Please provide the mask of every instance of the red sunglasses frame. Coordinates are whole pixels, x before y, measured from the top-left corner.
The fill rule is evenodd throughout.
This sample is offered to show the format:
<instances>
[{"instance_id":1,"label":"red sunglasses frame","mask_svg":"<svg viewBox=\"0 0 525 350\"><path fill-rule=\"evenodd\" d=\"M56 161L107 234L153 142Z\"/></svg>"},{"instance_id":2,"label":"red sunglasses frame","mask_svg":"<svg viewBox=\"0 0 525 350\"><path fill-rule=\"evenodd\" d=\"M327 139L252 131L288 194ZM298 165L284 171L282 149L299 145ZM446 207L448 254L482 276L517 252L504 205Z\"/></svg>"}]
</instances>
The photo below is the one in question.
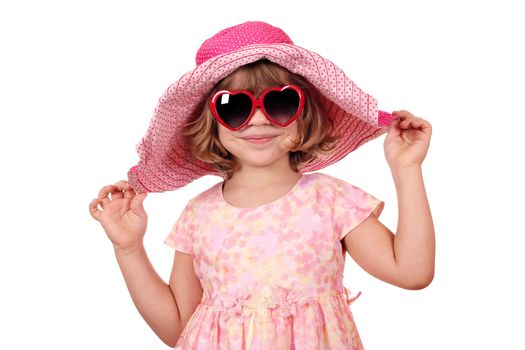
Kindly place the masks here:
<instances>
[{"instance_id":1,"label":"red sunglasses frame","mask_svg":"<svg viewBox=\"0 0 525 350\"><path fill-rule=\"evenodd\" d=\"M292 123L299 115L303 109L304 105L305 97L303 90L297 86L290 84L280 87L270 87L265 89L261 94L259 98L256 98L249 90L221 90L215 93L210 102L210 108L213 115L217 121L230 130L235 131L242 129L250 120L253 116L257 107L261 109L263 113L270 121L279 126L284 127ZM243 93L249 96L252 102L252 108L249 115L243 123L238 128L233 128L223 121L219 115L216 108L218 98L225 93L232 95ZM298 93L299 97L299 105L295 114L291 117L289 121L283 124L276 121L267 112L264 107L264 99L267 94L272 91L282 91L286 89L292 89Z\"/></svg>"}]
</instances>

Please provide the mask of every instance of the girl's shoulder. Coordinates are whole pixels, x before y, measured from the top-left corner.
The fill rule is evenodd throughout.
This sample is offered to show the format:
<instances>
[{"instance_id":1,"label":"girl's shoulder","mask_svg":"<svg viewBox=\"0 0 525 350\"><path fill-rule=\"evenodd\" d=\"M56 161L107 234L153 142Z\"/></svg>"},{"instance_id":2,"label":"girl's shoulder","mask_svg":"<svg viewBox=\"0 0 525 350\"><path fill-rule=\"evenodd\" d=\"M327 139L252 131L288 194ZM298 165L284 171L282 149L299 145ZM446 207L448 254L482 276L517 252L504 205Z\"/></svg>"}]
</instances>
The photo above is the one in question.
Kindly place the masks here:
<instances>
[{"instance_id":1,"label":"girl's shoulder","mask_svg":"<svg viewBox=\"0 0 525 350\"><path fill-rule=\"evenodd\" d=\"M323 188L326 190L335 187L333 186L338 186L346 181L328 174L320 172L315 172L304 175L308 177L308 184Z\"/></svg>"},{"instance_id":2,"label":"girl's shoulder","mask_svg":"<svg viewBox=\"0 0 525 350\"><path fill-rule=\"evenodd\" d=\"M222 186L222 181L220 181L192 197L188 200L188 204L195 207L196 206L211 202L213 200L217 200L217 197L220 186Z\"/></svg>"},{"instance_id":3,"label":"girl's shoulder","mask_svg":"<svg viewBox=\"0 0 525 350\"><path fill-rule=\"evenodd\" d=\"M348 193L354 193L363 191L363 189L340 178L324 173L318 172L308 174L310 178L308 182L311 188L320 193L330 194L330 195L341 192Z\"/></svg>"},{"instance_id":4,"label":"girl's shoulder","mask_svg":"<svg viewBox=\"0 0 525 350\"><path fill-rule=\"evenodd\" d=\"M303 174L303 177L300 181L300 187L297 194L300 196L314 198L328 197L332 197L336 191L340 184L341 180L334 176L325 173L319 172L309 173Z\"/></svg>"}]
</instances>

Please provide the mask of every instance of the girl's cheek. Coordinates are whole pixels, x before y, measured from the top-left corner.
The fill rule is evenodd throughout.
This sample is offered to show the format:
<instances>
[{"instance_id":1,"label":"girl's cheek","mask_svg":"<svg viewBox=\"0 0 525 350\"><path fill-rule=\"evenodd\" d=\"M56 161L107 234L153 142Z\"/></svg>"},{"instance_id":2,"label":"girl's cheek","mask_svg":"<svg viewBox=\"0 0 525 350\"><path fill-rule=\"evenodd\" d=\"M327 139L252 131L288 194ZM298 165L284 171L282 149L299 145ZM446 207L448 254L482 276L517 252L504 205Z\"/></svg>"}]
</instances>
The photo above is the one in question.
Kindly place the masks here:
<instances>
[{"instance_id":1,"label":"girl's cheek","mask_svg":"<svg viewBox=\"0 0 525 350\"><path fill-rule=\"evenodd\" d=\"M293 147L294 143L299 137L299 133L297 129L297 126L295 125L294 129L292 129L288 136L288 138L290 141L291 146L289 147Z\"/></svg>"},{"instance_id":2,"label":"girl's cheek","mask_svg":"<svg viewBox=\"0 0 525 350\"><path fill-rule=\"evenodd\" d=\"M283 147L287 150L291 150L294 146L294 137L298 137L293 135L288 135L285 140L284 143Z\"/></svg>"}]
</instances>

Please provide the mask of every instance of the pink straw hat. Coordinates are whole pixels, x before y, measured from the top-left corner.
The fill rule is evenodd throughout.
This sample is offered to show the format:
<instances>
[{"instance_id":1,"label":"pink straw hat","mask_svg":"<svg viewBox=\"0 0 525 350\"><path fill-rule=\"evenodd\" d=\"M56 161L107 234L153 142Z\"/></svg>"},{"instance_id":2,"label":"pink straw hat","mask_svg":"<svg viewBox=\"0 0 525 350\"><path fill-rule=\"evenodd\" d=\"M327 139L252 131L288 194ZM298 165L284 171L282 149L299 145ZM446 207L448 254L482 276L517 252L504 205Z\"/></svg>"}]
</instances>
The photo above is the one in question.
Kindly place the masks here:
<instances>
[{"instance_id":1,"label":"pink straw hat","mask_svg":"<svg viewBox=\"0 0 525 350\"><path fill-rule=\"evenodd\" d=\"M241 24L226 28L205 41L200 47L196 55L196 67L186 73L177 81L168 87L159 100L145 136L136 146L140 161L127 172L129 185L138 193L147 192L162 192L175 190L204 175L226 176L210 165L195 158L188 152L187 144L181 133L181 128L187 121L195 107L205 98L217 83L240 67L258 60L267 59L306 79L315 86L323 97L321 102L342 135L333 153L324 156L320 155L303 164L299 168L300 173L322 169L340 160L363 144L387 132L394 115L378 109L378 100L363 91L338 67L332 62L316 53L295 45L284 31L267 23L258 21L248 21Z\"/></svg>"}]
</instances>

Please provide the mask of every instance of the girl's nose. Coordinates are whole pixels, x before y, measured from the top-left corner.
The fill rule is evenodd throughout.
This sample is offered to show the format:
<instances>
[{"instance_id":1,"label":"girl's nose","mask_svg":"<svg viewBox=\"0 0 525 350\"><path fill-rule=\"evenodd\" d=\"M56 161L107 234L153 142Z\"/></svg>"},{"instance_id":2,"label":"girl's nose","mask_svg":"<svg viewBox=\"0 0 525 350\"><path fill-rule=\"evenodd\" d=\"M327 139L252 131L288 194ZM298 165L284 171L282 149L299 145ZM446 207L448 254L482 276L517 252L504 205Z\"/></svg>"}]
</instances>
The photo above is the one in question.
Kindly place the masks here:
<instances>
[{"instance_id":1,"label":"girl's nose","mask_svg":"<svg viewBox=\"0 0 525 350\"><path fill-rule=\"evenodd\" d=\"M261 109L262 108L257 107L254 114L250 120L248 125L260 125L271 124L271 122L264 114Z\"/></svg>"}]
</instances>

